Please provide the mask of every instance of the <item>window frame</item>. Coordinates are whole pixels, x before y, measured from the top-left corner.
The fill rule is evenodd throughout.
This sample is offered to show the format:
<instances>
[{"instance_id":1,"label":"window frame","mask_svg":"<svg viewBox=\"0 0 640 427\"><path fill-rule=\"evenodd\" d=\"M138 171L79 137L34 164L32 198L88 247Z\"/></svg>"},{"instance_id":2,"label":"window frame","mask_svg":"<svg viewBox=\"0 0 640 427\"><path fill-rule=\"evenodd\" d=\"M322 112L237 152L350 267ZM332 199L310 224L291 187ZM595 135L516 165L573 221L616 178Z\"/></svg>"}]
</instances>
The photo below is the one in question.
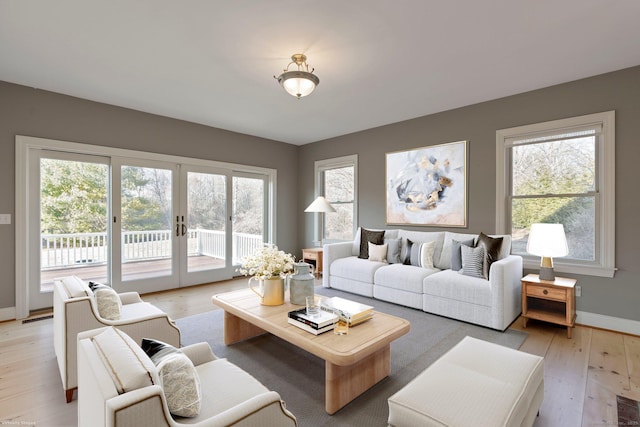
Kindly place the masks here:
<instances>
[{"instance_id":1,"label":"window frame","mask_svg":"<svg viewBox=\"0 0 640 427\"><path fill-rule=\"evenodd\" d=\"M576 128L588 126L602 126L602 131L596 142L596 164L595 227L596 231L595 236L596 247L595 260L591 262L559 258L554 258L554 271L603 277L614 277L615 271L615 110L592 114L497 130L496 135L496 229L498 233L511 234L511 200L512 193L511 170L511 140L529 138L542 133L562 133ZM539 269L540 257L523 255L524 269Z\"/></svg>"},{"instance_id":2,"label":"window frame","mask_svg":"<svg viewBox=\"0 0 640 427\"><path fill-rule=\"evenodd\" d=\"M353 211L352 240L357 232L358 224L358 154L345 156L315 161L314 168L315 186L314 184L315 194L314 198L325 194L324 181L324 173L329 170L350 167L354 167L353 196ZM315 243L322 241L326 243L340 242L350 240L325 239L326 219L324 222L319 219L320 214L316 213L314 216L314 236L317 236Z\"/></svg>"}]
</instances>

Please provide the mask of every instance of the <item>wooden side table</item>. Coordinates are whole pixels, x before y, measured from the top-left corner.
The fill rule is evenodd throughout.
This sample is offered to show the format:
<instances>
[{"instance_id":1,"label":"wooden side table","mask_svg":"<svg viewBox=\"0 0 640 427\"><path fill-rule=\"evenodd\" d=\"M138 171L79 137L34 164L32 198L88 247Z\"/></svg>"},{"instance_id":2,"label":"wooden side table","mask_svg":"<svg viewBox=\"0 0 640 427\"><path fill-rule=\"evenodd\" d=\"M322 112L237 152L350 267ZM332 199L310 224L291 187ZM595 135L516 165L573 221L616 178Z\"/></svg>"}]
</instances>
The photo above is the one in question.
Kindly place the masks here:
<instances>
[{"instance_id":1,"label":"wooden side table","mask_svg":"<svg viewBox=\"0 0 640 427\"><path fill-rule=\"evenodd\" d=\"M554 281L540 280L538 274L530 274L521 279L522 287L522 309L523 325L526 329L528 319L535 319L552 323L567 326L567 337L571 339L572 328L575 327L576 312L575 301L575 286L577 281L574 279L556 277Z\"/></svg>"},{"instance_id":2,"label":"wooden side table","mask_svg":"<svg viewBox=\"0 0 640 427\"><path fill-rule=\"evenodd\" d=\"M318 276L322 274L323 256L323 248L310 248L302 250L302 262L314 261L310 263L315 265L315 272Z\"/></svg>"}]
</instances>

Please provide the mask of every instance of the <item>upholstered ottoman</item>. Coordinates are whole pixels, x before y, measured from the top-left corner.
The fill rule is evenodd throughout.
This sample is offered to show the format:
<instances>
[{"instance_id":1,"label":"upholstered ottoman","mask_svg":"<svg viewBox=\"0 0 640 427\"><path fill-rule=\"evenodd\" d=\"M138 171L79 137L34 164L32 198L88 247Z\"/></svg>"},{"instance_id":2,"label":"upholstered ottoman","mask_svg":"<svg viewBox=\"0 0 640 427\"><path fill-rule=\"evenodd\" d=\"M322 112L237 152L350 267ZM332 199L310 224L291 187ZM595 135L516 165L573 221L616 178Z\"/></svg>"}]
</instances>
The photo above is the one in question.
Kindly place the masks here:
<instances>
[{"instance_id":1,"label":"upholstered ottoman","mask_svg":"<svg viewBox=\"0 0 640 427\"><path fill-rule=\"evenodd\" d=\"M389 409L389 426L397 427L412 426L532 426L542 402L544 392L543 381L543 358L467 336L408 384L388 399Z\"/></svg>"}]
</instances>

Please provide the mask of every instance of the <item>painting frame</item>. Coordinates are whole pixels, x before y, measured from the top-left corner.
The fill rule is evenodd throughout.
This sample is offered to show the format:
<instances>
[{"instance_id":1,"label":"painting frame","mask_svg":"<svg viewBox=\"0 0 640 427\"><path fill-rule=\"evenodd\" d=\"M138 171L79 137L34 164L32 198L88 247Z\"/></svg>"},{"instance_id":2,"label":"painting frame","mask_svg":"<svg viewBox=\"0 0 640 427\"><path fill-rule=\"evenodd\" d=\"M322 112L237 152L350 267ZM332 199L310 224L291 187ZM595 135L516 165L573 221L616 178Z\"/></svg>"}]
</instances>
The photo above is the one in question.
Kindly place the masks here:
<instances>
[{"instance_id":1,"label":"painting frame","mask_svg":"<svg viewBox=\"0 0 640 427\"><path fill-rule=\"evenodd\" d=\"M468 140L452 142L386 153L385 167L386 225L410 225L467 228L468 174Z\"/></svg>"}]
</instances>

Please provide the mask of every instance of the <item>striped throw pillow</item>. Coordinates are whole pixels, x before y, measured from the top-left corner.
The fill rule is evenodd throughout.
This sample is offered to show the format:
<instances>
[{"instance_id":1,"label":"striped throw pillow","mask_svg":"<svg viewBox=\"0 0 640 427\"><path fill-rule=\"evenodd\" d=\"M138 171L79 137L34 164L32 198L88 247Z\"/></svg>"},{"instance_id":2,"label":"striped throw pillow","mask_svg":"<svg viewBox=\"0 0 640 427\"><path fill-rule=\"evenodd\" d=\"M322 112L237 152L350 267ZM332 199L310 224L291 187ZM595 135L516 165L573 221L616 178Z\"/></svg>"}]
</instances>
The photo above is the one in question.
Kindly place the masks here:
<instances>
[{"instance_id":1,"label":"striped throw pillow","mask_svg":"<svg viewBox=\"0 0 640 427\"><path fill-rule=\"evenodd\" d=\"M462 274L468 276L486 279L484 275L484 247L477 247L473 248L468 246L463 245L461 246L462 264Z\"/></svg>"}]
</instances>

